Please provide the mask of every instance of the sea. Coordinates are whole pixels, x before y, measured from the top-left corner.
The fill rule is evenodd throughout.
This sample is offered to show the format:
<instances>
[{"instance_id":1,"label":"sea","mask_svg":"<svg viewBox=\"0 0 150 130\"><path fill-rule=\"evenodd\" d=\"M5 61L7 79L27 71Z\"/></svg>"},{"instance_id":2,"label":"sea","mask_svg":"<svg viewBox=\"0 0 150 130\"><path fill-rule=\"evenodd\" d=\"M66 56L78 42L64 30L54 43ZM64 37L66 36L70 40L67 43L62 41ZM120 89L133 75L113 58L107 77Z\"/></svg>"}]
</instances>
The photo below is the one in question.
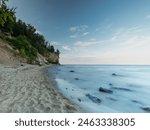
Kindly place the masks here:
<instances>
[{"instance_id":1,"label":"sea","mask_svg":"<svg viewBox=\"0 0 150 130\"><path fill-rule=\"evenodd\" d=\"M81 108L82 112L97 113L150 113L150 65L61 65L59 66L53 66L48 69L49 74L53 77L57 84L57 89L67 98L72 102L77 105Z\"/></svg>"}]
</instances>

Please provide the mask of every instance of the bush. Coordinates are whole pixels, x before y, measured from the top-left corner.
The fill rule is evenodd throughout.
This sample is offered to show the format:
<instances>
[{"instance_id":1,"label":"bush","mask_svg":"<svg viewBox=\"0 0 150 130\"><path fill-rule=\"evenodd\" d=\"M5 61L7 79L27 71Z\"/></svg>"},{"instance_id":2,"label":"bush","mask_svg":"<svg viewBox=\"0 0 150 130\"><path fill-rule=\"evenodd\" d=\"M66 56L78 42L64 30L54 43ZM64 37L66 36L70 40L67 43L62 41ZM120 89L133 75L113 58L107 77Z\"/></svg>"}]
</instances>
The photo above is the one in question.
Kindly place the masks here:
<instances>
[{"instance_id":1,"label":"bush","mask_svg":"<svg viewBox=\"0 0 150 130\"><path fill-rule=\"evenodd\" d=\"M26 56L25 50L23 48L19 50L20 55L25 58Z\"/></svg>"},{"instance_id":2,"label":"bush","mask_svg":"<svg viewBox=\"0 0 150 130\"><path fill-rule=\"evenodd\" d=\"M29 40L28 40L26 36L23 36L21 35L15 38L9 39L9 43L10 41L11 43L15 49L18 49L20 54L23 58L27 58L32 61L35 60L36 60L37 54L37 49L36 49L31 45Z\"/></svg>"}]
</instances>

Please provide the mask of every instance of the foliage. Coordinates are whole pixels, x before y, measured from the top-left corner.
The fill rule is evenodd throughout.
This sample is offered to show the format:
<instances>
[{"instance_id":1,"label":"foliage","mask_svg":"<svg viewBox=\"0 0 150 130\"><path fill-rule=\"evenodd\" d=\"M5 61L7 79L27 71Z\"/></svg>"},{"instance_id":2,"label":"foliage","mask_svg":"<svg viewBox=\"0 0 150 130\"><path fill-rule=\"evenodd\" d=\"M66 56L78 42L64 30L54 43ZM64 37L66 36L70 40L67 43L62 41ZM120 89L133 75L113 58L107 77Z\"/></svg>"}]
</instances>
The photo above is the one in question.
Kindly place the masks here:
<instances>
[{"instance_id":1,"label":"foliage","mask_svg":"<svg viewBox=\"0 0 150 130\"><path fill-rule=\"evenodd\" d=\"M44 36L36 32L38 31L30 24L27 24L21 20L16 21L15 10L15 8L13 8L9 9L6 4L6 1L9 1L7 0L2 0L2 4L0 8L0 29L2 32L6 32L11 34L13 37L10 39L9 40L14 48L19 50L19 52L21 56L30 60L35 60L37 56L37 53L39 53L44 56L47 56L49 52L50 53L54 53L59 56L60 53L58 49L57 48L56 52L54 46L50 45L50 43L45 40Z\"/></svg>"},{"instance_id":2,"label":"foliage","mask_svg":"<svg viewBox=\"0 0 150 130\"><path fill-rule=\"evenodd\" d=\"M16 19L15 14L15 8L10 8L12 9L7 8L5 1L6 1L8 0L3 0L2 3L1 7L0 8L0 29L3 31L12 32L13 26L15 22Z\"/></svg>"},{"instance_id":3,"label":"foliage","mask_svg":"<svg viewBox=\"0 0 150 130\"><path fill-rule=\"evenodd\" d=\"M25 58L27 58L31 60L35 60L37 56L37 51L30 43L26 36L21 35L17 37L10 40L12 44L15 48L19 50L20 55Z\"/></svg>"},{"instance_id":4,"label":"foliage","mask_svg":"<svg viewBox=\"0 0 150 130\"><path fill-rule=\"evenodd\" d=\"M60 53L60 52L57 48L56 53L59 57Z\"/></svg>"}]
</instances>

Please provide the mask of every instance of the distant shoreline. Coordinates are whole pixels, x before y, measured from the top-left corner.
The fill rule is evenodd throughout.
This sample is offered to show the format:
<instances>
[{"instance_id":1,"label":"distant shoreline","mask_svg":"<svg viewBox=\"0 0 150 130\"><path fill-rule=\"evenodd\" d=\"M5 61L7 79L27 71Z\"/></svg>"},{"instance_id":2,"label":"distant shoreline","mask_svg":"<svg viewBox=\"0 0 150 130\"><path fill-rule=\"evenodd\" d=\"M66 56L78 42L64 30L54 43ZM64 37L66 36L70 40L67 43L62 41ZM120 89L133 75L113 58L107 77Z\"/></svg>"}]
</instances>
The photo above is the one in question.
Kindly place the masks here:
<instances>
[{"instance_id":1,"label":"distant shoreline","mask_svg":"<svg viewBox=\"0 0 150 130\"><path fill-rule=\"evenodd\" d=\"M90 66L88 65L95 66L150 66L150 64L60 64L63 66L69 65L70 66Z\"/></svg>"},{"instance_id":2,"label":"distant shoreline","mask_svg":"<svg viewBox=\"0 0 150 130\"><path fill-rule=\"evenodd\" d=\"M48 81L48 76L46 73L48 66L44 66L40 67L36 65L31 65L25 64L24 66L16 65L4 65L0 64L0 113L72 113L76 112L75 113L79 112L79 111L75 105L73 104L66 98L57 91L53 85L54 85L53 80Z\"/></svg>"}]
</instances>

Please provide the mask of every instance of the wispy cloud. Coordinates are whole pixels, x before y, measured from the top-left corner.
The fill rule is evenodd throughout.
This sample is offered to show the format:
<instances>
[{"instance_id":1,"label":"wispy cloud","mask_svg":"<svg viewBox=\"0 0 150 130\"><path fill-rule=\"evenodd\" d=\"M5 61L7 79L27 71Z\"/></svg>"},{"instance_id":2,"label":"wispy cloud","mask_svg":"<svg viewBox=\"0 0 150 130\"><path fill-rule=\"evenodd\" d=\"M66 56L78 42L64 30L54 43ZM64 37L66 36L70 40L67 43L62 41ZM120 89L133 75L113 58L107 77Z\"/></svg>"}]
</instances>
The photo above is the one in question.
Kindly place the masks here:
<instances>
[{"instance_id":1,"label":"wispy cloud","mask_svg":"<svg viewBox=\"0 0 150 130\"><path fill-rule=\"evenodd\" d=\"M113 24L111 23L107 24L102 24L94 30L97 32L99 32L99 31L103 33L104 32L108 31L112 28Z\"/></svg>"},{"instance_id":2,"label":"wispy cloud","mask_svg":"<svg viewBox=\"0 0 150 130\"><path fill-rule=\"evenodd\" d=\"M78 36L78 34L74 34L70 35L70 38L77 38Z\"/></svg>"},{"instance_id":3,"label":"wispy cloud","mask_svg":"<svg viewBox=\"0 0 150 130\"><path fill-rule=\"evenodd\" d=\"M66 63L115 63L120 63L124 64L133 63L140 63L145 64L150 63L149 58L148 60L148 55L150 55L150 33L148 29L146 27L137 25L137 26L128 27L128 28L123 27L121 28L117 28L113 30L111 36L110 36L105 39L88 39L76 41L72 47L71 46L71 51L67 52L68 53L63 53L62 58L65 62Z\"/></svg>"},{"instance_id":4,"label":"wispy cloud","mask_svg":"<svg viewBox=\"0 0 150 130\"><path fill-rule=\"evenodd\" d=\"M90 33L86 30L88 30L88 26L86 25L82 25L78 26L74 26L69 28L69 30L71 33L70 38L76 38L85 36L89 34Z\"/></svg>"},{"instance_id":5,"label":"wispy cloud","mask_svg":"<svg viewBox=\"0 0 150 130\"><path fill-rule=\"evenodd\" d=\"M83 35L84 36L88 35L90 33L88 32L84 32Z\"/></svg>"},{"instance_id":6,"label":"wispy cloud","mask_svg":"<svg viewBox=\"0 0 150 130\"><path fill-rule=\"evenodd\" d=\"M99 41L95 39L91 39L87 41L78 41L74 43L75 46L82 47L88 47L92 45L99 44L103 43L105 41Z\"/></svg>"},{"instance_id":7,"label":"wispy cloud","mask_svg":"<svg viewBox=\"0 0 150 130\"><path fill-rule=\"evenodd\" d=\"M140 35L147 30L148 29L146 29L141 26L132 26L134 27L124 28L119 28L115 30L114 31L112 36L111 39L111 40L115 41L113 40L119 40L119 39L123 41L124 39L124 41L128 40L128 38L135 36Z\"/></svg>"},{"instance_id":8,"label":"wispy cloud","mask_svg":"<svg viewBox=\"0 0 150 130\"><path fill-rule=\"evenodd\" d=\"M71 48L68 46L62 46L62 49L67 51L71 51Z\"/></svg>"},{"instance_id":9,"label":"wispy cloud","mask_svg":"<svg viewBox=\"0 0 150 130\"><path fill-rule=\"evenodd\" d=\"M81 32L85 31L88 27L87 25L79 25L81 26L76 26L70 27L69 31L70 30L72 32Z\"/></svg>"}]
</instances>

